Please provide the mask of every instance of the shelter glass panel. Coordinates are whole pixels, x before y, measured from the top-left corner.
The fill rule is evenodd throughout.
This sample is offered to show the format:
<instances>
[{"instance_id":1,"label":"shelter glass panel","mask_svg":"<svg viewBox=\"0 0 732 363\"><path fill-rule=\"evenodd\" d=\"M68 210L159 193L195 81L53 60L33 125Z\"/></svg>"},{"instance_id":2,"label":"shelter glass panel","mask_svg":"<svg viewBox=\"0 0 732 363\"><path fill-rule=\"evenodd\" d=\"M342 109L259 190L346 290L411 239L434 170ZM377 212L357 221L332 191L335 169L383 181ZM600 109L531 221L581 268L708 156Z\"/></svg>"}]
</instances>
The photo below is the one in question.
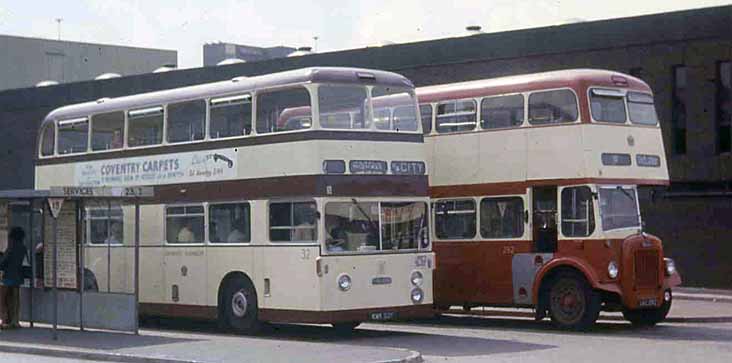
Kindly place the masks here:
<instances>
[{"instance_id":1,"label":"shelter glass panel","mask_svg":"<svg viewBox=\"0 0 732 363\"><path fill-rule=\"evenodd\" d=\"M87 243L94 245L104 245L108 244L115 245L123 244L124 240L124 212L120 205L113 205L108 208L101 205L96 207L86 208L84 217L85 225L85 237Z\"/></svg>"},{"instance_id":2,"label":"shelter glass panel","mask_svg":"<svg viewBox=\"0 0 732 363\"><path fill-rule=\"evenodd\" d=\"M296 88L274 91L266 91L256 95L257 101L257 133L261 134L308 129L312 126L312 114L310 94L304 87L296 87Z\"/></svg>"},{"instance_id":3,"label":"shelter glass panel","mask_svg":"<svg viewBox=\"0 0 732 363\"><path fill-rule=\"evenodd\" d=\"M492 97L481 100L481 127L484 129L505 128L516 127L520 126L524 120L524 95L511 95L507 96Z\"/></svg>"},{"instance_id":4,"label":"shelter glass panel","mask_svg":"<svg viewBox=\"0 0 732 363\"><path fill-rule=\"evenodd\" d=\"M118 111L120 112L111 112L92 116L91 127L92 125L91 146L93 151L118 149L123 147L124 133L124 112Z\"/></svg>"},{"instance_id":5,"label":"shelter glass panel","mask_svg":"<svg viewBox=\"0 0 732 363\"><path fill-rule=\"evenodd\" d=\"M578 112L577 99L574 93L569 90L556 90L552 91L547 91L532 93L529 97L529 123L535 125L575 122L578 118Z\"/></svg>"},{"instance_id":6,"label":"shelter glass panel","mask_svg":"<svg viewBox=\"0 0 732 363\"><path fill-rule=\"evenodd\" d=\"M171 104L167 108L168 115L167 120L167 138L168 142L173 143L186 142L200 140L204 138L206 107L204 99L193 101Z\"/></svg>"}]
</instances>

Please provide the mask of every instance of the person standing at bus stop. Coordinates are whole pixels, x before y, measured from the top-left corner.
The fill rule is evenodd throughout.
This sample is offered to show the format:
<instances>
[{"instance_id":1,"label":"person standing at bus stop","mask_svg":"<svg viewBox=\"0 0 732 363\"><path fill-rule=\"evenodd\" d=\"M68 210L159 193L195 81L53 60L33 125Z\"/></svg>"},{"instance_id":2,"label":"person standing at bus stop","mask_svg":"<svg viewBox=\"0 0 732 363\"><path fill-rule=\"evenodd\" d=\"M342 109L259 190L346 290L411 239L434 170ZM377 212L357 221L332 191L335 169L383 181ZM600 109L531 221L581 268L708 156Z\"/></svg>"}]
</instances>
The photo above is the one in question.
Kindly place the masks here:
<instances>
[{"instance_id":1,"label":"person standing at bus stop","mask_svg":"<svg viewBox=\"0 0 732 363\"><path fill-rule=\"evenodd\" d=\"M20 287L23 281L22 263L26 255L26 248L23 243L25 237L25 233L23 229L19 227L15 227L10 230L7 249L0 262L0 272L2 272L2 282L3 286L0 289L0 310L2 321L1 329L14 328L19 328L20 308Z\"/></svg>"}]
</instances>

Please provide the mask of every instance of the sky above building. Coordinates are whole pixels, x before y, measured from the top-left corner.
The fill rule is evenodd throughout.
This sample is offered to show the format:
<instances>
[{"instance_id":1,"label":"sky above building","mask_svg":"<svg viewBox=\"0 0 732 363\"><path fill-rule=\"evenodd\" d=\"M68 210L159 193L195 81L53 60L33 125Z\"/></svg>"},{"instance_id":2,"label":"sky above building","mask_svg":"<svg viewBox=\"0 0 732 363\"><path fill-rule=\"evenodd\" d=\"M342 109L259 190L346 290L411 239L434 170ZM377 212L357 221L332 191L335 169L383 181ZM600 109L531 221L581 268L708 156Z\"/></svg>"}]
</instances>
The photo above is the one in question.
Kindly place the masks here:
<instances>
[{"instance_id":1,"label":"sky above building","mask_svg":"<svg viewBox=\"0 0 732 363\"><path fill-rule=\"evenodd\" d=\"M311 1L305 0L280 1L228 0L86 0L39 1L0 0L0 34L57 39L59 26L56 19L60 19L60 34L63 40L178 50L180 68L201 67L203 44L219 41L258 46L313 46L319 52L374 46L386 42L406 42L463 35L466 25L480 25L485 32L492 32L555 25L569 22L598 20L730 4L732 1L706 0L617 0L611 1L561 0L468 0L460 1L438 0L370 0L366 1L330 0Z\"/></svg>"}]
</instances>

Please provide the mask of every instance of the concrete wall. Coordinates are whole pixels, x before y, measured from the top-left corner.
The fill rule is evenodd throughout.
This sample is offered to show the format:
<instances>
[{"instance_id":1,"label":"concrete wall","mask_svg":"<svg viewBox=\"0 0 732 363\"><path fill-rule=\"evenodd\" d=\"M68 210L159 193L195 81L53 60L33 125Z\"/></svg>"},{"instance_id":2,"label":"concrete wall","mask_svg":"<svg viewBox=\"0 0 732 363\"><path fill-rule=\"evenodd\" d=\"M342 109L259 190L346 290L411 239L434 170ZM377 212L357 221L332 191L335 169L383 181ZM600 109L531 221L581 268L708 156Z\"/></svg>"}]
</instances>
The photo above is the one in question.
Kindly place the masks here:
<instances>
[{"instance_id":1,"label":"concrete wall","mask_svg":"<svg viewBox=\"0 0 732 363\"><path fill-rule=\"evenodd\" d=\"M657 190L655 199L646 191L643 213L647 223L647 231L663 238L670 257L677 259L687 285L732 288L732 244L729 237L732 233L732 199L719 192L712 197L701 197L706 193L715 192L732 186L732 162L730 154L716 155L715 89L717 61L732 60L732 39L730 35L732 20L732 6L615 20L581 23L561 26L326 53L225 66L173 71L162 74L150 74L103 81L75 83L42 89L29 89L0 92L0 130L0 189L33 187L33 169L31 157L35 153L36 130L42 118L52 109L66 104L225 79L243 75L248 76L310 66L353 66L392 70L406 75L419 86L523 73L582 67L602 68L625 72L638 71L654 90L668 153L670 141L671 95L673 66L684 64L689 67L688 138L686 155L668 155L672 184L671 188ZM681 198L666 196L679 191L692 191L698 195Z\"/></svg>"},{"instance_id":2,"label":"concrete wall","mask_svg":"<svg viewBox=\"0 0 732 363\"><path fill-rule=\"evenodd\" d=\"M62 83L89 80L101 74L110 72L125 75L148 73L165 64L177 65L177 51L138 48L51 40L0 35L0 90L17 88L30 87L43 80L54 80Z\"/></svg>"}]
</instances>

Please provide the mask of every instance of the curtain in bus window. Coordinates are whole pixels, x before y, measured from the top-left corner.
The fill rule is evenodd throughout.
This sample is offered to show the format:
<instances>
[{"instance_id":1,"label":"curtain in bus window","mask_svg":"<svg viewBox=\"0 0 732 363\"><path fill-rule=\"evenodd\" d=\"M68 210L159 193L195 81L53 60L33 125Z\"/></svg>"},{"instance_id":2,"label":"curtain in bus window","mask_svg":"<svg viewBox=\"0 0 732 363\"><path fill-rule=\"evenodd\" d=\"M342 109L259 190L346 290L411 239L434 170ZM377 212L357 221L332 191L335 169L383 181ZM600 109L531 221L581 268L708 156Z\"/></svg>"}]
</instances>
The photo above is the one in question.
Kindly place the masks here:
<instances>
[{"instance_id":1,"label":"curtain in bus window","mask_svg":"<svg viewBox=\"0 0 732 363\"><path fill-rule=\"evenodd\" d=\"M44 128L42 132L42 138L41 155L46 156L53 155L54 151L55 143L55 124L49 122Z\"/></svg>"},{"instance_id":2,"label":"curtain in bus window","mask_svg":"<svg viewBox=\"0 0 732 363\"><path fill-rule=\"evenodd\" d=\"M485 198L481 201L480 208L480 230L482 238L515 238L523 236L524 230L524 206L523 199L519 197L508 197L504 198Z\"/></svg>"},{"instance_id":3,"label":"curtain in bus window","mask_svg":"<svg viewBox=\"0 0 732 363\"><path fill-rule=\"evenodd\" d=\"M168 105L167 130L167 136L168 142L174 143L179 142L185 142L198 140L202 140L204 137L206 108L205 101L200 100L185 102Z\"/></svg>"},{"instance_id":4,"label":"curtain in bus window","mask_svg":"<svg viewBox=\"0 0 732 363\"><path fill-rule=\"evenodd\" d=\"M265 91L257 95L257 133L263 134L268 133L307 129L312 126L311 105L310 96L308 90L302 87L276 91Z\"/></svg>"},{"instance_id":5,"label":"curtain in bus window","mask_svg":"<svg viewBox=\"0 0 732 363\"><path fill-rule=\"evenodd\" d=\"M584 186L578 187L571 187L563 189L561 194L562 206L561 214L562 216L562 232L565 236L572 237L583 237L591 235L594 231L595 227L592 193L589 187Z\"/></svg>"},{"instance_id":6,"label":"curtain in bus window","mask_svg":"<svg viewBox=\"0 0 732 363\"><path fill-rule=\"evenodd\" d=\"M442 201L436 202L434 206L435 220L435 229L437 238L444 239L471 239L475 237L476 231L476 213L475 202L472 200L458 200L454 201Z\"/></svg>"},{"instance_id":7,"label":"curtain in bus window","mask_svg":"<svg viewBox=\"0 0 732 363\"><path fill-rule=\"evenodd\" d=\"M232 203L230 204L218 204L209 206L209 241L213 243L245 243L250 242L251 238L250 221L250 207L248 203Z\"/></svg>"},{"instance_id":8,"label":"curtain in bus window","mask_svg":"<svg viewBox=\"0 0 732 363\"><path fill-rule=\"evenodd\" d=\"M420 106L420 110L423 133L427 134L431 133L432 129L432 116L433 112L431 104L424 104Z\"/></svg>"},{"instance_id":9,"label":"curtain in bus window","mask_svg":"<svg viewBox=\"0 0 732 363\"><path fill-rule=\"evenodd\" d=\"M210 100L209 133L211 139L249 135L251 132L252 114L251 95L241 95L214 99Z\"/></svg>"},{"instance_id":10,"label":"curtain in bus window","mask_svg":"<svg viewBox=\"0 0 732 363\"><path fill-rule=\"evenodd\" d=\"M128 112L128 146L132 147L162 144L163 114L163 106L157 106L144 109L134 110Z\"/></svg>"},{"instance_id":11,"label":"curtain in bus window","mask_svg":"<svg viewBox=\"0 0 732 363\"><path fill-rule=\"evenodd\" d=\"M202 243L204 239L204 210L203 206L197 205L192 206L175 206L166 208L166 238L168 243Z\"/></svg>"},{"instance_id":12,"label":"curtain in bus window","mask_svg":"<svg viewBox=\"0 0 732 363\"><path fill-rule=\"evenodd\" d=\"M532 93L529 97L529 122L532 124L547 124L573 122L578 119L578 111L577 100L573 92L569 90L556 90L554 91L548 91Z\"/></svg>"},{"instance_id":13,"label":"curtain in bus window","mask_svg":"<svg viewBox=\"0 0 732 363\"><path fill-rule=\"evenodd\" d=\"M481 100L481 128L486 129L517 127L523 123L524 119L524 99L523 95L509 95L511 96L492 97Z\"/></svg>"},{"instance_id":14,"label":"curtain in bus window","mask_svg":"<svg viewBox=\"0 0 732 363\"><path fill-rule=\"evenodd\" d=\"M590 102L592 118L596 121L619 123L625 123L627 119L625 107L624 95L618 91L614 90L592 89L590 92Z\"/></svg>"},{"instance_id":15,"label":"curtain in bus window","mask_svg":"<svg viewBox=\"0 0 732 363\"><path fill-rule=\"evenodd\" d=\"M437 105L436 118L436 129L438 133L448 133L474 130L476 125L476 100L457 100L442 102Z\"/></svg>"},{"instance_id":16,"label":"curtain in bus window","mask_svg":"<svg viewBox=\"0 0 732 363\"><path fill-rule=\"evenodd\" d=\"M654 104L653 96L649 94L634 92L629 92L627 96L630 120L633 124L652 125L657 125L658 120Z\"/></svg>"},{"instance_id":17,"label":"curtain in bus window","mask_svg":"<svg viewBox=\"0 0 732 363\"><path fill-rule=\"evenodd\" d=\"M274 242L284 242L288 241L299 242L311 242L317 240L317 214L315 202L278 202L270 204L270 213L269 217L270 223L270 240Z\"/></svg>"},{"instance_id":18,"label":"curtain in bus window","mask_svg":"<svg viewBox=\"0 0 732 363\"><path fill-rule=\"evenodd\" d=\"M366 87L362 86L330 85L321 85L318 89L318 97L320 117L320 127L328 129L366 129L370 128L372 118L367 116L368 112L367 101L368 96Z\"/></svg>"},{"instance_id":19,"label":"curtain in bus window","mask_svg":"<svg viewBox=\"0 0 732 363\"><path fill-rule=\"evenodd\" d=\"M124 123L124 113L120 111L96 115L92 116L91 128L92 126L91 145L93 151L102 150L120 149L123 145Z\"/></svg>"},{"instance_id":20,"label":"curtain in bus window","mask_svg":"<svg viewBox=\"0 0 732 363\"><path fill-rule=\"evenodd\" d=\"M82 119L64 120L58 122L58 154L65 154L83 152L87 151L88 139L88 118L80 118Z\"/></svg>"},{"instance_id":21,"label":"curtain in bus window","mask_svg":"<svg viewBox=\"0 0 732 363\"><path fill-rule=\"evenodd\" d=\"M415 97L412 90L398 87L382 86L375 86L372 90L372 100L374 112L374 121L377 129L389 129L399 131L418 131L418 126L416 117L417 113L416 110Z\"/></svg>"}]
</instances>

